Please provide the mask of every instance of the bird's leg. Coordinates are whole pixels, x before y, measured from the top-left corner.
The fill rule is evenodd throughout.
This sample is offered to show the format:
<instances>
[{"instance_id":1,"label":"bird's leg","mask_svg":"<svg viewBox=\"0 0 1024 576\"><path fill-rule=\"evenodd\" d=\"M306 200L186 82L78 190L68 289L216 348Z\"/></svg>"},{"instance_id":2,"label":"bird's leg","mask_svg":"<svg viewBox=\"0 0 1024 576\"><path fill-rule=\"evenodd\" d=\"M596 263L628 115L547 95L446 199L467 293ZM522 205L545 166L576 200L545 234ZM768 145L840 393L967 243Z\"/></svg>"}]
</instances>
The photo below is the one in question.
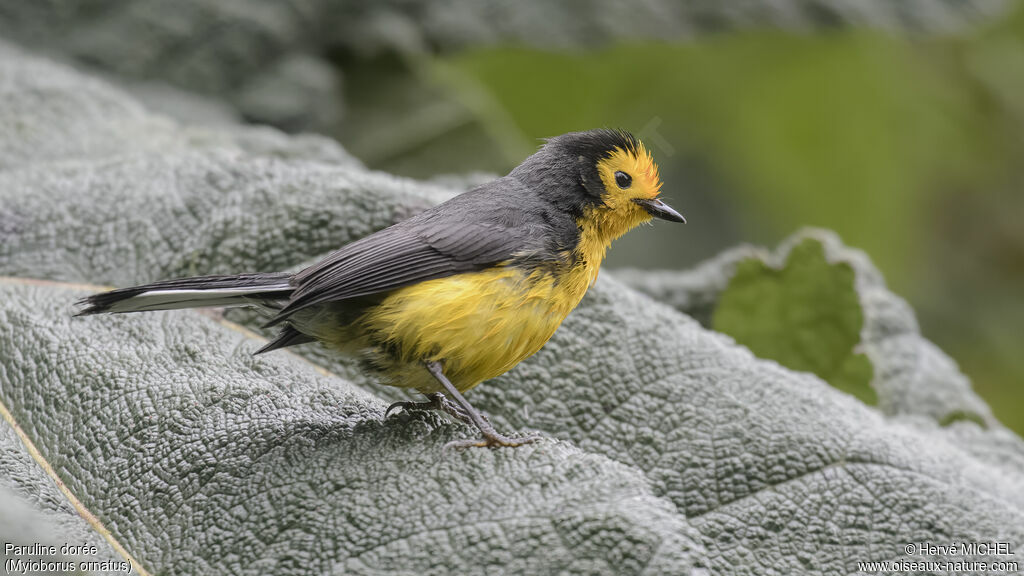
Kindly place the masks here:
<instances>
[{"instance_id":1,"label":"bird's leg","mask_svg":"<svg viewBox=\"0 0 1024 576\"><path fill-rule=\"evenodd\" d=\"M464 397L447 378L443 373L442 365L438 361L425 362L426 368L431 374L444 388L447 395L454 399L454 403L442 395L443 401L440 408L461 421L476 426L483 436L482 440L462 440L449 442L444 448L486 447L495 446L515 447L540 440L540 436L530 436L519 438L511 438L497 432L484 416L471 406Z\"/></svg>"}]
</instances>

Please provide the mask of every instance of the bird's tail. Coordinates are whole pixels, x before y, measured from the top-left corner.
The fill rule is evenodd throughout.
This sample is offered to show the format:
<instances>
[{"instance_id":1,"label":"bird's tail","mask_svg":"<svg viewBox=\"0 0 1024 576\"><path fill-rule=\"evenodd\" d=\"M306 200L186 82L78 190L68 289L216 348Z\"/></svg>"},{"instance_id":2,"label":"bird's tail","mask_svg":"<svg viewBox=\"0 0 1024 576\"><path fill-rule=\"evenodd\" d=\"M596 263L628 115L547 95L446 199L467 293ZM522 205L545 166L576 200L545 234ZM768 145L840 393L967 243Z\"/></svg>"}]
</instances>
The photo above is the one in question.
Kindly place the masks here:
<instances>
[{"instance_id":1,"label":"bird's tail","mask_svg":"<svg viewBox=\"0 0 1024 576\"><path fill-rule=\"evenodd\" d=\"M289 282L290 273L253 273L249 274L194 277L165 281L90 295L77 303L84 308L76 315L88 315L102 313L119 313L209 307L226 307L258 304L269 305L288 299L293 289Z\"/></svg>"}]
</instances>

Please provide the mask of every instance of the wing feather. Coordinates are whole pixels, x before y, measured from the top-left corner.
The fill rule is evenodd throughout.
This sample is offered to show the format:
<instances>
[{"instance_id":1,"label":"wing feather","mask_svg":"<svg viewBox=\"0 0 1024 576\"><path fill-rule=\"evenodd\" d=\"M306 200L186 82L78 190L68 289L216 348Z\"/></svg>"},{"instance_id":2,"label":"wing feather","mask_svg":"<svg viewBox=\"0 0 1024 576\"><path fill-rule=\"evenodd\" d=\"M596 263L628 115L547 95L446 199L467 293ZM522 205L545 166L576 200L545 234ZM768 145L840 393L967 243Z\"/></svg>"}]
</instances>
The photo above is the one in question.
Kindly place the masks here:
<instances>
[{"instance_id":1,"label":"wing feather","mask_svg":"<svg viewBox=\"0 0 1024 576\"><path fill-rule=\"evenodd\" d=\"M315 305L385 292L424 281L482 269L509 260L522 253L534 253L543 246L547 219L534 218L508 195L491 192L484 195L476 191L461 195L420 215L347 245L296 275L291 281L295 289L289 302L268 325L279 323L297 311Z\"/></svg>"}]
</instances>

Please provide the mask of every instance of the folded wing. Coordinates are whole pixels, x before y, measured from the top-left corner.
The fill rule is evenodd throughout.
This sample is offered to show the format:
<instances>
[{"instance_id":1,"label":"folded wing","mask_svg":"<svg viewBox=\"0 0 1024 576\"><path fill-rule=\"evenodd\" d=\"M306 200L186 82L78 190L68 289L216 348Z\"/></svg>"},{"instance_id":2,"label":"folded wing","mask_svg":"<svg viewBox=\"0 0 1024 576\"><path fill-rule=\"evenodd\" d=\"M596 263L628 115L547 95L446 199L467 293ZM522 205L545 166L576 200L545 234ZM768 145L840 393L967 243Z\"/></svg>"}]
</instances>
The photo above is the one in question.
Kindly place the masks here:
<instances>
[{"instance_id":1,"label":"folded wing","mask_svg":"<svg viewBox=\"0 0 1024 576\"><path fill-rule=\"evenodd\" d=\"M499 210L463 200L462 203L450 203L347 245L296 275L292 280L294 291L290 300L267 325L273 325L285 320L297 311L316 305L385 292L424 281L483 269L512 259L520 255L536 252L547 224L521 208L502 206ZM492 214L500 214L502 218L491 218L479 212L485 208Z\"/></svg>"}]
</instances>

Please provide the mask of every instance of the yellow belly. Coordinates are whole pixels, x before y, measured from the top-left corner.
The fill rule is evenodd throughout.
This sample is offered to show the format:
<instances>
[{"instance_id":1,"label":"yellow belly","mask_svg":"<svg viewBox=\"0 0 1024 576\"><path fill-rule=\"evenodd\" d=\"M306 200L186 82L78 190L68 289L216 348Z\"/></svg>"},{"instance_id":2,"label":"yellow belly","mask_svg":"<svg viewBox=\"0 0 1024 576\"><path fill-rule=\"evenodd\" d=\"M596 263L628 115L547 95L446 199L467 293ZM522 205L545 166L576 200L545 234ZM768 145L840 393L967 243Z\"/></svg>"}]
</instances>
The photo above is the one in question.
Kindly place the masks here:
<instances>
[{"instance_id":1,"label":"yellow belly","mask_svg":"<svg viewBox=\"0 0 1024 576\"><path fill-rule=\"evenodd\" d=\"M414 388L425 393L439 391L440 387L423 367L423 361L442 361L447 378L462 392L483 381L502 374L540 349L579 302L597 274L582 264L558 275L539 271L531 273L512 267L501 267L424 282L397 290L368 312L359 322L359 330L381 350L376 361L384 371L387 384Z\"/></svg>"}]
</instances>

